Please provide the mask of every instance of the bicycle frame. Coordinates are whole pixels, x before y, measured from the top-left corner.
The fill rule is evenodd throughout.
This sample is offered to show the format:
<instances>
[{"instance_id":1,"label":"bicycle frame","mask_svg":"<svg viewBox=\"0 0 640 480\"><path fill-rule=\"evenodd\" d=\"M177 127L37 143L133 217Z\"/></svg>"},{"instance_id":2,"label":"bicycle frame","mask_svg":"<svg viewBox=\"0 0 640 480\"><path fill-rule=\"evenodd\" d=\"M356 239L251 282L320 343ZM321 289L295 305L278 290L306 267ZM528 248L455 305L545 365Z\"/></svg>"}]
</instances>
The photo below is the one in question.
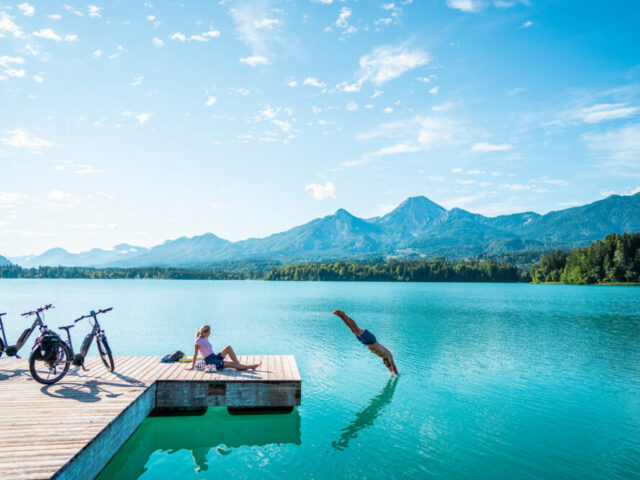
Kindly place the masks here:
<instances>
[{"instance_id":1,"label":"bicycle frame","mask_svg":"<svg viewBox=\"0 0 640 480\"><path fill-rule=\"evenodd\" d=\"M0 346L0 353L6 348L7 344L6 336L2 320L2 316L6 315L6 313L0 313L0 328L2 335L2 339L0 339L1 342L2 340L2 344Z\"/></svg>"},{"instance_id":2,"label":"bicycle frame","mask_svg":"<svg viewBox=\"0 0 640 480\"><path fill-rule=\"evenodd\" d=\"M31 327L23 331L15 345L9 346L7 342L4 327L2 321L2 317L0 314L0 329L2 330L2 334L4 343L4 349L9 356L15 356L19 358L17 354L18 352L24 345L28 340L34 331L38 326L41 330L46 329L39 312L36 312L36 318Z\"/></svg>"},{"instance_id":3,"label":"bicycle frame","mask_svg":"<svg viewBox=\"0 0 640 480\"><path fill-rule=\"evenodd\" d=\"M84 361L94 338L102 334L102 330L97 319L97 314L94 313L89 316L93 318L94 322L91 332L86 335L83 341L80 351L76 355L72 342L69 330L66 330L68 338L67 342L66 342L70 349L74 365L84 367Z\"/></svg>"}]
</instances>

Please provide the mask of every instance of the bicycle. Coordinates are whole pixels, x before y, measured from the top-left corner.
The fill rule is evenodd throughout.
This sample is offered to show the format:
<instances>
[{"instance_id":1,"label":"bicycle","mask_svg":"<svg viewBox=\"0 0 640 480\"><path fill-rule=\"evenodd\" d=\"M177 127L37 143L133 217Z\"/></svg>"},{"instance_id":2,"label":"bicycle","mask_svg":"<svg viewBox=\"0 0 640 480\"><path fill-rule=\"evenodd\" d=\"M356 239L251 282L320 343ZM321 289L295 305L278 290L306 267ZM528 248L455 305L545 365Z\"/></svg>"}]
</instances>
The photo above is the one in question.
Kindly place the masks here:
<instances>
[{"instance_id":1,"label":"bicycle","mask_svg":"<svg viewBox=\"0 0 640 480\"><path fill-rule=\"evenodd\" d=\"M22 316L31 316L35 315L36 317L31 327L27 329L21 334L17 344L12 347L7 348L7 354L11 354L19 358L17 353L37 327L40 329L40 335L36 340L29 356L29 362L30 372L33 378L40 383L49 384L54 383L64 376L67 372L69 368L70 352L67 346L58 334L48 328L43 322L44 316L44 311L54 307L50 304L22 314ZM44 370L46 368L47 376L39 375L39 370ZM43 366L39 367L41 361Z\"/></svg>"},{"instance_id":2,"label":"bicycle","mask_svg":"<svg viewBox=\"0 0 640 480\"><path fill-rule=\"evenodd\" d=\"M6 315L6 313L0 313L0 330L2 334L2 338L0 338L0 358L4 352L8 356L15 356L16 358L20 358L18 352L26 342L36 328L39 327L41 331L47 330L47 326L43 322L44 315L42 312L51 308L55 308L50 304L49 304L32 311L24 313L22 316L29 316L34 314L36 315L36 319L31 327L24 330L15 345L8 345L2 320L2 316Z\"/></svg>"},{"instance_id":3,"label":"bicycle","mask_svg":"<svg viewBox=\"0 0 640 480\"><path fill-rule=\"evenodd\" d=\"M66 374L71 364L75 366L80 367L85 371L89 371L84 365L85 359L93 338L95 337L98 350L102 361L108 371L113 372L115 366L111 350L107 341L105 333L102 329L97 319L97 315L111 311L113 307L96 311L91 311L88 315L84 315L74 320L74 324L59 327L58 328L66 331L68 339L66 342L60 339L60 347L64 352L64 360L65 364L60 374L57 374L57 366L59 362L53 365L40 357L35 349L30 358L30 371L35 380L41 383L50 384L57 382ZM91 332L84 337L80 352L76 354L74 350L69 330L75 326L75 323L87 318L93 318L94 324ZM53 377L49 376L54 373Z\"/></svg>"},{"instance_id":4,"label":"bicycle","mask_svg":"<svg viewBox=\"0 0 640 480\"><path fill-rule=\"evenodd\" d=\"M102 361L109 372L113 372L115 367L113 356L104 331L101 327L97 319L97 315L111 311L113 307L96 311L91 311L88 315L84 315L75 320L73 325L59 327L67 332L68 339L67 344L69 346L72 356L74 365L82 367L86 372L87 370L84 366L84 361L93 339L96 338L96 345ZM79 353L75 355L70 335L69 329L74 327L76 323L86 318L93 318L94 322L91 332L85 336Z\"/></svg>"}]
</instances>

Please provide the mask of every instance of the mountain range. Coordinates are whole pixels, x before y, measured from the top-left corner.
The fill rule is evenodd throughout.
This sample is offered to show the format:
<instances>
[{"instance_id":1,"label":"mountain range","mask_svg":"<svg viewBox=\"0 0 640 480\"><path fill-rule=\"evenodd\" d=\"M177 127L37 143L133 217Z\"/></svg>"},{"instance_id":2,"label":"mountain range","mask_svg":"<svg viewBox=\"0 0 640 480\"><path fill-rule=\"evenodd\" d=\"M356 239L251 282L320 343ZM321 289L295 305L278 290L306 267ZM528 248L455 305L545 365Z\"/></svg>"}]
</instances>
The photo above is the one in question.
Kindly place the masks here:
<instances>
[{"instance_id":1,"label":"mountain range","mask_svg":"<svg viewBox=\"0 0 640 480\"><path fill-rule=\"evenodd\" d=\"M359 218L342 209L330 215L264 238L254 238L233 242L218 237L211 233L189 238L181 237L150 248L121 244L110 250L95 249L77 254L70 253L62 248L54 248L42 254L10 258L11 261L24 267L46 266L123 267L171 267L206 268L230 262L260 261L286 263L342 259L447 257L460 258L484 254L495 255L513 252L536 251L584 246L609 234L640 231L640 193L629 196L614 195L587 205L551 212L544 215L530 212L488 217L458 208L448 210L423 196L410 197L387 215L367 219Z\"/></svg>"}]
</instances>

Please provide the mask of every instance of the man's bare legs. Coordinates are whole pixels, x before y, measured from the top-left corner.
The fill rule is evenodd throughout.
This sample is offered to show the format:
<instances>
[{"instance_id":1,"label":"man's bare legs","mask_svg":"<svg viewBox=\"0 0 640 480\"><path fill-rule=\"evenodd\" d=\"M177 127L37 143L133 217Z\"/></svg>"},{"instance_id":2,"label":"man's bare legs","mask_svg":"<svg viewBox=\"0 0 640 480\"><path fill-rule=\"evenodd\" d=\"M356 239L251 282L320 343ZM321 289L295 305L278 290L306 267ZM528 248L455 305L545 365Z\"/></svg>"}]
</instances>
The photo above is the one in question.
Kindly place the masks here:
<instances>
[{"instance_id":1,"label":"man's bare legs","mask_svg":"<svg viewBox=\"0 0 640 480\"><path fill-rule=\"evenodd\" d=\"M254 370L261 365L262 361L256 364L248 365L242 364L233 350L231 346L226 346L221 350L220 355L224 358L228 355L232 361L224 361L224 368L233 368L237 370Z\"/></svg>"},{"instance_id":2,"label":"man's bare legs","mask_svg":"<svg viewBox=\"0 0 640 480\"><path fill-rule=\"evenodd\" d=\"M344 311L336 309L332 312L344 321L347 327L351 330L354 335L359 336L365 331L359 328L355 321L346 315Z\"/></svg>"}]
</instances>

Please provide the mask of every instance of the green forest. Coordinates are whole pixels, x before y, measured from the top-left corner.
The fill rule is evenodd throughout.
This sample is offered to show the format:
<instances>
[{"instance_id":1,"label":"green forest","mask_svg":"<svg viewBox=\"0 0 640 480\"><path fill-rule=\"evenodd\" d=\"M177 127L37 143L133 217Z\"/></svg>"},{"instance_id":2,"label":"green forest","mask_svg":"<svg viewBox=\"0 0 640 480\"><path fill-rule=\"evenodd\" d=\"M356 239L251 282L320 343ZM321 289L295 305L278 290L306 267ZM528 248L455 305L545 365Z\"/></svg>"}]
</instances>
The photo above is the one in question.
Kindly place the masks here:
<instances>
[{"instance_id":1,"label":"green forest","mask_svg":"<svg viewBox=\"0 0 640 480\"><path fill-rule=\"evenodd\" d=\"M474 261L462 262L453 264L445 260L427 260L425 261L396 261L372 265L339 261L326 263L283 266L272 270L265 276L265 280L300 280L323 281L388 281L411 282L526 282L530 281L528 271L521 269L514 265L492 261Z\"/></svg>"},{"instance_id":2,"label":"green forest","mask_svg":"<svg viewBox=\"0 0 640 480\"><path fill-rule=\"evenodd\" d=\"M478 259L454 262L443 259L419 260L399 260L387 262L367 263L340 261L279 266L268 269L265 265L251 264L245 269L235 267L233 270L168 268L113 268L51 267L25 268L15 265L0 266L0 278L118 279L244 280L248 279L274 281L347 281L442 282L516 282L590 284L640 284L640 233L622 235L612 234L586 247L567 251L560 250L540 255L540 260L529 269L515 265L511 262L492 259ZM521 259L517 254L513 258Z\"/></svg>"},{"instance_id":3,"label":"green forest","mask_svg":"<svg viewBox=\"0 0 640 480\"><path fill-rule=\"evenodd\" d=\"M554 282L570 284L601 284L624 283L640 283L640 233L620 235L616 234L607 235L603 241L597 241L586 247L572 250L568 252L556 251L546 255L542 255L539 262L531 267L531 275L533 283L545 283Z\"/></svg>"}]
</instances>

